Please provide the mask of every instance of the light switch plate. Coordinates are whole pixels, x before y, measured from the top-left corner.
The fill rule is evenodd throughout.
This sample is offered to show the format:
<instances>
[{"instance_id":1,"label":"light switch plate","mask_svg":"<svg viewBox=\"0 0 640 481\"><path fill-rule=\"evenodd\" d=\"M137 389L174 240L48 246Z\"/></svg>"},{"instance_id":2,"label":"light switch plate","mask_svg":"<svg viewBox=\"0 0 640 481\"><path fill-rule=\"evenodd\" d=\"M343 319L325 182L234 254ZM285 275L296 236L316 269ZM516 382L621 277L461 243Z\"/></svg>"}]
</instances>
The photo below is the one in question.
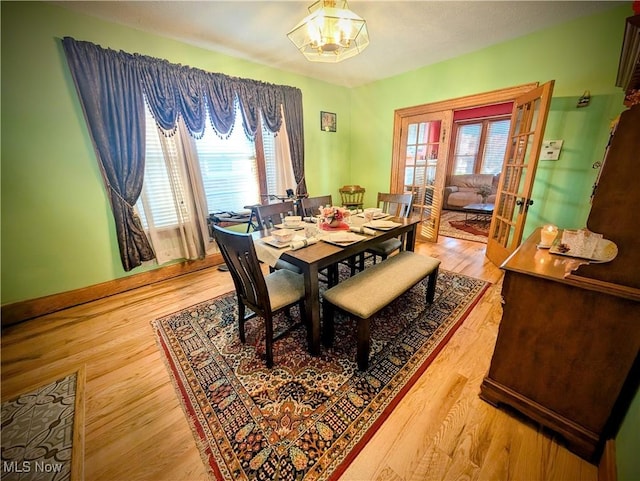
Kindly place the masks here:
<instances>
[{"instance_id":1,"label":"light switch plate","mask_svg":"<svg viewBox=\"0 0 640 481\"><path fill-rule=\"evenodd\" d=\"M542 142L542 146L539 159L542 160L558 160L559 158L563 142L563 140L545 140Z\"/></svg>"}]
</instances>

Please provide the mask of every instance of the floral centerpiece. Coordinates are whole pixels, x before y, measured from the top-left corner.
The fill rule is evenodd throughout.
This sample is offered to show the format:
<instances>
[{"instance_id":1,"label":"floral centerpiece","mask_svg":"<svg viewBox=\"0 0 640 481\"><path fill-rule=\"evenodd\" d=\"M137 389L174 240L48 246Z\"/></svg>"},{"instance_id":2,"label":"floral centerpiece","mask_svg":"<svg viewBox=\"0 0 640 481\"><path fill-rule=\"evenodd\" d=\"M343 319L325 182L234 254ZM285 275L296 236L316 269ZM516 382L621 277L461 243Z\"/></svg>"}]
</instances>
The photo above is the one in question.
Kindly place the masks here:
<instances>
[{"instance_id":1,"label":"floral centerpiece","mask_svg":"<svg viewBox=\"0 0 640 481\"><path fill-rule=\"evenodd\" d=\"M328 206L320 209L320 213L322 220L322 222L329 226L334 228L339 227L343 224L345 219L350 215L350 211L342 207L332 206Z\"/></svg>"},{"instance_id":2,"label":"floral centerpiece","mask_svg":"<svg viewBox=\"0 0 640 481\"><path fill-rule=\"evenodd\" d=\"M484 184L479 186L476 192L480 195L482 199L482 202L484 205L487 201L488 196L491 195L492 191L491 187L488 185Z\"/></svg>"}]
</instances>

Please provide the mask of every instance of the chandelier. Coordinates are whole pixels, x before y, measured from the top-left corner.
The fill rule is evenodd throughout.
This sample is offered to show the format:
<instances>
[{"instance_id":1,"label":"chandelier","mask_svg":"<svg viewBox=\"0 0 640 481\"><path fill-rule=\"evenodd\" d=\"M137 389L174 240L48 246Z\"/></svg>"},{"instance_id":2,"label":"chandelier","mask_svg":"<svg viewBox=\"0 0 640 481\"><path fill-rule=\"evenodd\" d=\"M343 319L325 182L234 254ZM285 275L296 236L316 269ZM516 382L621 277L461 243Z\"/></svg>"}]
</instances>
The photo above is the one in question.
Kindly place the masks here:
<instances>
[{"instance_id":1,"label":"chandelier","mask_svg":"<svg viewBox=\"0 0 640 481\"><path fill-rule=\"evenodd\" d=\"M336 63L356 55L364 50L369 45L369 37L365 20L350 10L346 0L318 0L308 8L310 13L287 34L289 38L309 61ZM341 5L338 9L335 4Z\"/></svg>"}]
</instances>

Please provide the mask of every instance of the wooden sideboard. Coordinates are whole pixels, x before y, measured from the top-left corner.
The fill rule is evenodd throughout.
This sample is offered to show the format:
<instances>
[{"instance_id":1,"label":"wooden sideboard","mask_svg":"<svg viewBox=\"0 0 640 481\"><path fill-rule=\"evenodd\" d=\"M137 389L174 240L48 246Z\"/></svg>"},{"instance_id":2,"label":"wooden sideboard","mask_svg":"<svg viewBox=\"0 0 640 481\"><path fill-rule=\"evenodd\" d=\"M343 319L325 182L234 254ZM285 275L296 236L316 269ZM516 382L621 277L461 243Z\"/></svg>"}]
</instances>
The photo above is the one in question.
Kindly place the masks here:
<instances>
[{"instance_id":1,"label":"wooden sideboard","mask_svg":"<svg viewBox=\"0 0 640 481\"><path fill-rule=\"evenodd\" d=\"M565 276L578 267L581 261L536 248L541 236L538 229L501 267L506 271L502 291L504 308L494 353L488 374L481 385L481 398L495 405L506 404L561 435L570 450L592 462L598 462L605 440L613 433L617 410L625 409L621 397L631 380L630 376L640 348L640 298L637 291L611 285L604 289L590 281Z\"/></svg>"}]
</instances>

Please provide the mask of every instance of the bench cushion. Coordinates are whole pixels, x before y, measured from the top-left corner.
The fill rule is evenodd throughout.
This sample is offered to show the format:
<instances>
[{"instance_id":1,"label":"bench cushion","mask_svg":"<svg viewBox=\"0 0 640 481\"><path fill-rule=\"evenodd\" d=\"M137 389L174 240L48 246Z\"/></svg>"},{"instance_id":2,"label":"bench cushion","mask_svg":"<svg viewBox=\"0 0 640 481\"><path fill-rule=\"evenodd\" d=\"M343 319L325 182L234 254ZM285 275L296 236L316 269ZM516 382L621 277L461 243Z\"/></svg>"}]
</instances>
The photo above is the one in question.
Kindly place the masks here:
<instances>
[{"instance_id":1,"label":"bench cushion","mask_svg":"<svg viewBox=\"0 0 640 481\"><path fill-rule=\"evenodd\" d=\"M405 251L382 262L364 270L326 291L323 297L330 303L362 319L366 319L387 305L430 274L440 266L440 259L425 256L409 251Z\"/></svg>"}]
</instances>

